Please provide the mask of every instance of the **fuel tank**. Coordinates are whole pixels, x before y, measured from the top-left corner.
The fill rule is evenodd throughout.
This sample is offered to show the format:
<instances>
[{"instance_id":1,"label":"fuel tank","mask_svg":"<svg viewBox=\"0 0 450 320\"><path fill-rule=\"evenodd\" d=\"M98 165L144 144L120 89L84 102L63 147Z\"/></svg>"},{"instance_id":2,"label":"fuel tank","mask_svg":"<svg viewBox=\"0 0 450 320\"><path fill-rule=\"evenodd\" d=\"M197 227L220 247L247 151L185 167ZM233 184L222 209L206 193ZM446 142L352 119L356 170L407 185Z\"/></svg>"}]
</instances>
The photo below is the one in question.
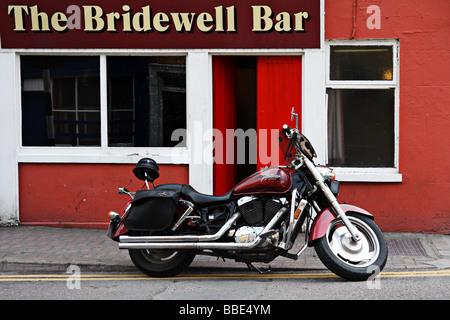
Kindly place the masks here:
<instances>
[{"instance_id":1,"label":"fuel tank","mask_svg":"<svg viewBox=\"0 0 450 320\"><path fill-rule=\"evenodd\" d=\"M270 193L283 193L288 192L292 185L292 179L290 173L286 170L282 168L266 168L250 176L235 186L234 190L234 194L237 195L253 194Z\"/></svg>"}]
</instances>

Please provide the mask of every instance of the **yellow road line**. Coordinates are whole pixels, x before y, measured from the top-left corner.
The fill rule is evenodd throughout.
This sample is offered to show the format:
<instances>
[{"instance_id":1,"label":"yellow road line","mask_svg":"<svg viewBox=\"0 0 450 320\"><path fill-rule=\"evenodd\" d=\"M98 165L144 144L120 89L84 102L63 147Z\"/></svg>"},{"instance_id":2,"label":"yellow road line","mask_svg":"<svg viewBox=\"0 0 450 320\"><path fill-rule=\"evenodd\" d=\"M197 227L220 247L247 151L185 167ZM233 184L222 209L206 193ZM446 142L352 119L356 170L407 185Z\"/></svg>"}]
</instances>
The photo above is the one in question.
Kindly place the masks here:
<instances>
[{"instance_id":1,"label":"yellow road line","mask_svg":"<svg viewBox=\"0 0 450 320\"><path fill-rule=\"evenodd\" d=\"M382 277L417 277L438 276L450 276L450 270L432 270L428 271L415 271L395 272L381 272L379 276Z\"/></svg>"},{"instance_id":2,"label":"yellow road line","mask_svg":"<svg viewBox=\"0 0 450 320\"><path fill-rule=\"evenodd\" d=\"M282 274L269 273L267 274L191 274L168 278L155 278L149 277L143 274L82 274L78 275L64 274L44 274L22 275L0 275L0 282L40 281L66 281L74 278L85 281L130 280L191 280L214 279L218 280L222 279L226 279L230 280L235 279L249 280L256 279L300 279L323 278L339 278L335 274L325 272L323 273L294 273L290 274L286 273ZM401 271L381 272L378 276L382 278L424 277L445 277L450 276L450 270L430 270L428 271Z\"/></svg>"},{"instance_id":3,"label":"yellow road line","mask_svg":"<svg viewBox=\"0 0 450 320\"><path fill-rule=\"evenodd\" d=\"M15 278L13 277L20 278L26 277L35 278L40 278L38 277L47 278L47 277L54 278L66 278L71 276L71 274L30 274L28 275L0 275L0 279L3 278ZM143 277L146 275L140 274L103 274L105 275L99 274L82 274L79 276L88 278L91 277L111 277L109 276L118 277Z\"/></svg>"}]
</instances>

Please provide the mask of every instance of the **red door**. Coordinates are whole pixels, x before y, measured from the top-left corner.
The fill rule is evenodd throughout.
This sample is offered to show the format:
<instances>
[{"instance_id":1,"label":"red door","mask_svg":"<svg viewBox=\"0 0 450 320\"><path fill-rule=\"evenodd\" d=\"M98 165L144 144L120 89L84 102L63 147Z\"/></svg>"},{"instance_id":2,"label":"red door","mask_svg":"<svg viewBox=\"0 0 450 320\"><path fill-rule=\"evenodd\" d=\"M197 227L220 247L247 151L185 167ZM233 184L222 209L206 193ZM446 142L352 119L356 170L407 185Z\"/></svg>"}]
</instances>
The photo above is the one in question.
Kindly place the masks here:
<instances>
[{"instance_id":1,"label":"red door","mask_svg":"<svg viewBox=\"0 0 450 320\"><path fill-rule=\"evenodd\" d=\"M273 135L271 131L274 128L278 133L284 124L295 126L291 121L291 111L294 106L295 112L301 115L301 97L302 87L301 83L302 67L302 58L299 56L285 56L281 57L277 56L258 57L257 64L257 127L259 140L258 143L258 170L266 166L274 166L285 164L282 152L278 152L278 135ZM266 139L260 139L266 132ZM299 118L299 130L301 121Z\"/></svg>"}]
</instances>

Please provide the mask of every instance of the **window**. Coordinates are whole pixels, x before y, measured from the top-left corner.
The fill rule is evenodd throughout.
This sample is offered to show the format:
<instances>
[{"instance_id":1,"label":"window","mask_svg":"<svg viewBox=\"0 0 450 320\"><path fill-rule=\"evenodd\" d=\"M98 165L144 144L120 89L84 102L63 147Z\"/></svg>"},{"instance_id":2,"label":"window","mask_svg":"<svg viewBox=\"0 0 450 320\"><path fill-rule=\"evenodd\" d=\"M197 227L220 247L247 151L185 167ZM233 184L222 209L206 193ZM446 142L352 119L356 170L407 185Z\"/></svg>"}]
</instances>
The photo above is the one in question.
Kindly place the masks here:
<instances>
[{"instance_id":1,"label":"window","mask_svg":"<svg viewBox=\"0 0 450 320\"><path fill-rule=\"evenodd\" d=\"M22 146L100 146L100 96L99 57L47 56L24 56L21 60L22 100Z\"/></svg>"},{"instance_id":2,"label":"window","mask_svg":"<svg viewBox=\"0 0 450 320\"><path fill-rule=\"evenodd\" d=\"M107 57L108 75L108 146L158 147L172 147L178 144L178 141L171 141L172 132L179 128L186 128L186 78L185 57L120 57Z\"/></svg>"},{"instance_id":3,"label":"window","mask_svg":"<svg viewBox=\"0 0 450 320\"><path fill-rule=\"evenodd\" d=\"M352 46L347 41L330 41L328 47L327 95L328 107L327 119L328 135L327 139L328 151L328 165L334 167L351 168L360 172L368 172L370 168L389 168L397 170L398 166L398 114L397 45L396 41L358 42L352 42Z\"/></svg>"},{"instance_id":4,"label":"window","mask_svg":"<svg viewBox=\"0 0 450 320\"><path fill-rule=\"evenodd\" d=\"M356 167L394 167L394 89L328 89L328 160L330 166Z\"/></svg>"},{"instance_id":5,"label":"window","mask_svg":"<svg viewBox=\"0 0 450 320\"><path fill-rule=\"evenodd\" d=\"M106 61L105 83L107 84L106 95L106 108L101 106L101 84L100 56L21 56L22 103L22 146L91 146L114 147L171 147L179 145L179 141L171 141L172 132L179 128L186 128L186 60L184 56L162 56L158 57L128 56L117 56L103 57ZM109 128L103 135L108 137L102 139L101 125ZM102 109L106 115L102 123Z\"/></svg>"},{"instance_id":6,"label":"window","mask_svg":"<svg viewBox=\"0 0 450 320\"><path fill-rule=\"evenodd\" d=\"M393 80L393 46L343 46L333 45L330 49L330 80L366 80L370 81L379 80Z\"/></svg>"}]
</instances>

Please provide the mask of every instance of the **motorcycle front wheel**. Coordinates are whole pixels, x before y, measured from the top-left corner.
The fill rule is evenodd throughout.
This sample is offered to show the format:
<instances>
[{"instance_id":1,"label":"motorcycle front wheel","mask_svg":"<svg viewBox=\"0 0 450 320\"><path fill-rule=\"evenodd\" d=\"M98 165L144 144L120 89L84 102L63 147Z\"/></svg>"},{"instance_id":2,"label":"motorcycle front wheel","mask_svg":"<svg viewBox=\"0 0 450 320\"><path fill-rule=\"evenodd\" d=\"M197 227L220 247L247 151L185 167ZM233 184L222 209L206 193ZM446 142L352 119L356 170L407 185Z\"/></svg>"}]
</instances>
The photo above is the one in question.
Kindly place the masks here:
<instances>
[{"instance_id":1,"label":"motorcycle front wheel","mask_svg":"<svg viewBox=\"0 0 450 320\"><path fill-rule=\"evenodd\" d=\"M370 276L378 274L384 267L387 261L388 251L386 241L380 229L369 217L359 214L350 212L346 215L350 221L357 229L361 237L360 241L354 242L350 234L347 229L343 224L340 218L337 218L331 222L325 236L317 240L315 247L318 256L324 265L334 273L343 278L352 281L362 281L367 280Z\"/></svg>"}]
</instances>

